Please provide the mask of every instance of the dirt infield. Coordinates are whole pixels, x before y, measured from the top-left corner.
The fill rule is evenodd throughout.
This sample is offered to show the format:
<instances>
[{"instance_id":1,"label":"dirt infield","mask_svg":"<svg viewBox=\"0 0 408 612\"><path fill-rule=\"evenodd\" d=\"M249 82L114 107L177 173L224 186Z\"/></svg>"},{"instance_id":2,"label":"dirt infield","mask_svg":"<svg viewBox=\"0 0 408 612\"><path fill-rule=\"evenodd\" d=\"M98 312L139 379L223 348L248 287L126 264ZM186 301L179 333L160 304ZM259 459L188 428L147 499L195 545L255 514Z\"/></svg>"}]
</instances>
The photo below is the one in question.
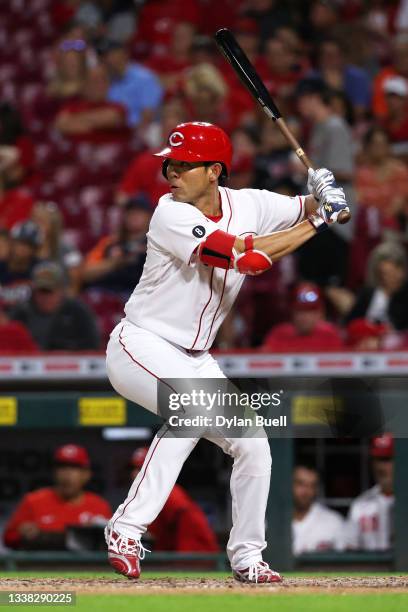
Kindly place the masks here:
<instances>
[{"instance_id":1,"label":"dirt infield","mask_svg":"<svg viewBox=\"0 0 408 612\"><path fill-rule=\"evenodd\" d=\"M164 577L134 581L125 579L97 578L88 579L70 578L0 578L0 590L24 590L73 591L83 594L159 594L185 592L194 593L201 591L220 593L242 592L254 593L260 590L283 593L293 593L322 592L364 593L385 591L390 592L404 592L408 594L408 576L372 577L342 577L288 578L280 585L255 585L241 584L230 578L225 579L209 578L176 578Z\"/></svg>"}]
</instances>

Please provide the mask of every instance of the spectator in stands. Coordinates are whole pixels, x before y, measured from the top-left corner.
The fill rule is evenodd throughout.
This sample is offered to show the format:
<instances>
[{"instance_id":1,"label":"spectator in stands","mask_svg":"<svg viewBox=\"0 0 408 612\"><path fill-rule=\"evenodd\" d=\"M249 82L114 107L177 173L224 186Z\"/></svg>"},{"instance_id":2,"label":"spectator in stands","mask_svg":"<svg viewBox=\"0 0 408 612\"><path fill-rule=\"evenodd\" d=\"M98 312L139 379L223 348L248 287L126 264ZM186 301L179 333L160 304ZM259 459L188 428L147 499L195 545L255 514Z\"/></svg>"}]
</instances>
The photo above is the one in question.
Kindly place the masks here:
<instances>
[{"instance_id":1,"label":"spectator in stands","mask_svg":"<svg viewBox=\"0 0 408 612\"><path fill-rule=\"evenodd\" d=\"M277 37L271 37L265 43L264 53L257 62L258 71L266 86L273 96L277 98L277 103L281 112L285 114L289 109L288 104L294 93L296 84L304 76L302 64L298 63L294 54L290 46L285 42Z\"/></svg>"},{"instance_id":2,"label":"spectator in stands","mask_svg":"<svg viewBox=\"0 0 408 612\"><path fill-rule=\"evenodd\" d=\"M85 448L72 444L67 444L56 449L54 456L54 486L40 489L26 494L7 523L4 533L4 543L11 548L35 550L60 550L66 548L66 536L67 528L71 526L101 525L111 517L111 509L108 503L100 496L84 490L91 477L90 460Z\"/></svg>"},{"instance_id":3,"label":"spectator in stands","mask_svg":"<svg viewBox=\"0 0 408 612\"><path fill-rule=\"evenodd\" d=\"M346 329L346 345L356 351L377 351L382 349L382 342L387 330L387 326L380 323L376 323L363 318L357 318L349 322Z\"/></svg>"},{"instance_id":4,"label":"spectator in stands","mask_svg":"<svg viewBox=\"0 0 408 612\"><path fill-rule=\"evenodd\" d=\"M58 42L55 52L55 71L47 87L47 95L59 105L68 101L81 97L87 78L87 44L85 40L79 39L64 38Z\"/></svg>"},{"instance_id":5,"label":"spectator in stands","mask_svg":"<svg viewBox=\"0 0 408 612\"><path fill-rule=\"evenodd\" d=\"M308 145L309 156L316 167L327 167L336 175L336 179L344 189L347 201L353 209L353 220L356 214L356 206L352 182L354 167L353 161L354 153L352 135L349 127L343 118L335 114L331 105L332 94L321 80L310 78L300 82L297 89L297 100L299 112L302 118L311 124L311 130ZM353 234L353 222L333 228L328 232L321 234L298 251L299 270L302 277L312 280L320 285L344 284L347 271L347 262L349 243ZM321 257L321 252L325 252L325 259Z\"/></svg>"},{"instance_id":6,"label":"spectator in stands","mask_svg":"<svg viewBox=\"0 0 408 612\"><path fill-rule=\"evenodd\" d=\"M315 44L317 42L325 38L328 32L332 33L339 24L340 20L340 3L336 2L336 0L313 0L310 7L307 28L302 28L302 32L308 40Z\"/></svg>"},{"instance_id":7,"label":"spectator in stands","mask_svg":"<svg viewBox=\"0 0 408 612\"><path fill-rule=\"evenodd\" d=\"M381 436L373 438L370 445L370 454L375 485L355 499L351 505L347 520L346 539L348 548L366 550L389 550L393 544L394 535L393 530L393 518L394 500L393 487L394 465L394 441L391 434L386 433Z\"/></svg>"},{"instance_id":8,"label":"spectator in stands","mask_svg":"<svg viewBox=\"0 0 408 612\"><path fill-rule=\"evenodd\" d=\"M177 92L183 72L192 65L192 48L195 31L194 24L183 21L175 24L172 34L171 42L166 52L166 57L164 62L163 55L152 56L147 59L145 63L153 72L159 76L162 85L165 91L169 93L173 93Z\"/></svg>"},{"instance_id":9,"label":"spectator in stands","mask_svg":"<svg viewBox=\"0 0 408 612\"><path fill-rule=\"evenodd\" d=\"M254 171L254 161L252 157L247 155L234 158L231 169L231 173L228 179L228 187L232 189L240 189L253 187L255 174Z\"/></svg>"},{"instance_id":10,"label":"spectator in stands","mask_svg":"<svg viewBox=\"0 0 408 612\"><path fill-rule=\"evenodd\" d=\"M67 277L70 295L76 295L79 291L81 283L81 274L82 254L76 249L65 242L63 234L63 219L60 211L54 202L44 201L46 202L37 202L34 207L31 218L39 227L42 233L43 240L37 256L42 260L49 260L54 261L61 265L64 269Z\"/></svg>"},{"instance_id":11,"label":"spectator in stands","mask_svg":"<svg viewBox=\"0 0 408 612\"><path fill-rule=\"evenodd\" d=\"M376 76L373 83L373 102L372 106L373 112L376 117L381 119L385 116L387 111L386 96L384 89L384 84L387 79L394 76L399 76L408 79L408 32L402 32L395 37L392 41L392 56L390 65L384 67Z\"/></svg>"},{"instance_id":12,"label":"spectator in stands","mask_svg":"<svg viewBox=\"0 0 408 612\"><path fill-rule=\"evenodd\" d=\"M336 178L345 190L348 202L351 203L353 199L352 187L351 183L354 170L353 162L354 158L352 136L349 127L342 118L335 114L331 106L332 92L320 79L310 78L300 82L296 93L299 113L303 119L311 122L312 128L308 146L311 157L316 167L328 167L336 174Z\"/></svg>"},{"instance_id":13,"label":"spectator in stands","mask_svg":"<svg viewBox=\"0 0 408 612\"><path fill-rule=\"evenodd\" d=\"M302 39L299 31L293 27L287 26L283 26L276 29L274 37L284 43L293 55L295 65L302 68L302 72L306 72L306 70L310 69L310 60L306 51L304 40Z\"/></svg>"},{"instance_id":14,"label":"spectator in stands","mask_svg":"<svg viewBox=\"0 0 408 612\"><path fill-rule=\"evenodd\" d=\"M32 142L24 133L19 113L7 103L0 103L0 228L10 229L17 223L29 218L33 204L33 199L25 184L33 175L34 150Z\"/></svg>"},{"instance_id":15,"label":"spectator in stands","mask_svg":"<svg viewBox=\"0 0 408 612\"><path fill-rule=\"evenodd\" d=\"M300 283L294 290L292 301L292 321L276 325L265 338L262 350L266 352L313 352L343 350L343 344L340 334L336 327L324 319L324 305L322 296L318 287L311 283Z\"/></svg>"},{"instance_id":16,"label":"spectator in stands","mask_svg":"<svg viewBox=\"0 0 408 612\"><path fill-rule=\"evenodd\" d=\"M3 167L3 156L5 156L4 162L7 169L6 180L8 188L29 184L34 175L34 159L35 155L34 144L32 140L24 128L22 119L19 112L7 102L2 102L0 105L0 167Z\"/></svg>"},{"instance_id":17,"label":"spectator in stands","mask_svg":"<svg viewBox=\"0 0 408 612\"><path fill-rule=\"evenodd\" d=\"M259 58L260 48L260 29L256 19L249 17L239 17L233 25L233 31L238 43L245 53L252 64L256 65Z\"/></svg>"},{"instance_id":18,"label":"spectator in stands","mask_svg":"<svg viewBox=\"0 0 408 612\"><path fill-rule=\"evenodd\" d=\"M200 33L194 37L191 49L191 61L192 65L196 65L204 63L216 63L219 58L217 54L217 48L211 35L203 35ZM218 0L211 0L217 4ZM232 2L235 0L228 0ZM211 28L211 34L212 32L212 26Z\"/></svg>"},{"instance_id":19,"label":"spectator in stands","mask_svg":"<svg viewBox=\"0 0 408 612\"><path fill-rule=\"evenodd\" d=\"M187 108L191 117L195 120L213 123L221 126L228 131L235 126L231 123L233 119L229 108L226 104L226 99L228 92L228 87L221 73L215 66L208 64L202 64L193 67L186 72L183 88Z\"/></svg>"},{"instance_id":20,"label":"spectator in stands","mask_svg":"<svg viewBox=\"0 0 408 612\"><path fill-rule=\"evenodd\" d=\"M2 164L0 167L0 228L9 230L15 225L29 219L34 202L33 198L29 191L21 187L11 187L8 181L8 171L17 158L12 151L5 162L6 155L3 155Z\"/></svg>"},{"instance_id":21,"label":"spectator in stands","mask_svg":"<svg viewBox=\"0 0 408 612\"><path fill-rule=\"evenodd\" d=\"M316 50L317 62L317 76L321 78L329 89L343 91L352 105L355 119L360 119L364 118L370 109L371 99L371 91L370 80L367 73L362 69L346 62L345 51L341 42L334 38L326 38L321 41Z\"/></svg>"},{"instance_id":22,"label":"spectator in stands","mask_svg":"<svg viewBox=\"0 0 408 612\"><path fill-rule=\"evenodd\" d=\"M121 224L116 234L103 237L85 258L82 274L83 284L89 288L95 288L119 294L126 300L132 292L142 273L146 255L146 236L152 212L152 206L149 200L142 194L127 201L123 206L123 212Z\"/></svg>"},{"instance_id":23,"label":"spectator in stands","mask_svg":"<svg viewBox=\"0 0 408 612\"><path fill-rule=\"evenodd\" d=\"M319 474L315 468L300 464L295 467L293 474L293 506L292 533L293 539L292 546L294 555L299 555L303 553L331 550L344 550L344 521L343 516L317 501L319 490Z\"/></svg>"},{"instance_id":24,"label":"spectator in stands","mask_svg":"<svg viewBox=\"0 0 408 612\"><path fill-rule=\"evenodd\" d=\"M394 158L391 154L387 132L379 126L374 126L366 134L363 141L362 154L361 160L356 169L355 182L356 196L361 206L373 207L379 209L382 219L388 219L395 227L395 217L402 211L408 213L408 170L406 164Z\"/></svg>"},{"instance_id":25,"label":"spectator in stands","mask_svg":"<svg viewBox=\"0 0 408 612\"><path fill-rule=\"evenodd\" d=\"M11 321L5 308L5 304L0 300L0 354L4 353L11 354L28 354L37 353L38 349L29 331L19 322L15 321Z\"/></svg>"},{"instance_id":26,"label":"spectator in stands","mask_svg":"<svg viewBox=\"0 0 408 612\"><path fill-rule=\"evenodd\" d=\"M189 0L189 2L182 0L149 0L149 2L145 2L141 8L138 17L138 24L135 34L135 38L132 47L135 56L144 58L150 54L161 55L164 57L169 46L174 29L179 22L188 22L199 28L202 22L202 17L201 2L198 0Z\"/></svg>"},{"instance_id":27,"label":"spectator in stands","mask_svg":"<svg viewBox=\"0 0 408 612\"><path fill-rule=\"evenodd\" d=\"M258 143L253 136L252 131L244 128L237 128L232 132L231 137L234 153L232 162L231 175L228 181L228 186L234 189L238 189L255 186L254 182L255 178L255 172L254 159L258 147Z\"/></svg>"},{"instance_id":28,"label":"spectator in stands","mask_svg":"<svg viewBox=\"0 0 408 612\"><path fill-rule=\"evenodd\" d=\"M32 275L32 296L27 302L16 305L11 314L12 318L24 324L30 331L34 339L43 351L87 351L98 350L100 343L99 335L93 315L83 303L77 299L68 297L65 288L65 279L63 269L55 262L45 262L37 265L34 269Z\"/></svg>"},{"instance_id":29,"label":"spectator in stands","mask_svg":"<svg viewBox=\"0 0 408 612\"><path fill-rule=\"evenodd\" d=\"M219 549L215 535L209 524L205 514L199 506L180 485L175 484L163 508L158 516L148 529L154 540L154 550L159 551L190 552L217 552ZM137 478L141 470L148 452L148 447L140 447L133 454L131 460L132 471L131 476L133 481Z\"/></svg>"},{"instance_id":30,"label":"spectator in stands","mask_svg":"<svg viewBox=\"0 0 408 612\"><path fill-rule=\"evenodd\" d=\"M97 144L118 143L125 143L129 140L130 132L126 124L126 111L125 106L117 102L108 101L107 97L109 88L109 80L105 66L98 65L89 70L81 97L74 101L67 103L62 107L55 120L55 128L65 136L75 142L87 142Z\"/></svg>"},{"instance_id":31,"label":"spectator in stands","mask_svg":"<svg viewBox=\"0 0 408 612\"><path fill-rule=\"evenodd\" d=\"M126 41L133 33L135 26L135 5L134 0L105 0L96 2L91 0L82 2L74 2L79 5L74 15L75 22L83 25L92 37L95 37L102 32L106 33L115 40Z\"/></svg>"},{"instance_id":32,"label":"spectator in stands","mask_svg":"<svg viewBox=\"0 0 408 612\"><path fill-rule=\"evenodd\" d=\"M388 134L392 147L393 152L398 155L404 155L408 154L408 82L405 78L398 76L387 78L384 83L384 88L386 103L386 113L382 121L382 125Z\"/></svg>"},{"instance_id":33,"label":"spectator in stands","mask_svg":"<svg viewBox=\"0 0 408 612\"><path fill-rule=\"evenodd\" d=\"M290 183L294 177L294 165L292 159L293 154L292 149L283 135L269 119L265 118L260 125L260 142L257 154L254 161L255 173L255 180L254 185L256 188L276 191L283 182ZM299 131L299 127L298 123L292 120L288 120L291 129L296 136ZM297 192L295 185L294 187L295 193Z\"/></svg>"},{"instance_id":34,"label":"spectator in stands","mask_svg":"<svg viewBox=\"0 0 408 612\"><path fill-rule=\"evenodd\" d=\"M405 250L397 242L386 242L381 244L373 250L370 257L367 275L367 284L358 294L352 307L346 318L347 321L363 317L370 321L387 324L398 331L408 329L408 294L407 261Z\"/></svg>"},{"instance_id":35,"label":"spectator in stands","mask_svg":"<svg viewBox=\"0 0 408 612\"><path fill-rule=\"evenodd\" d=\"M152 154L167 144L168 135L174 127L186 119L186 113L185 108L180 101L174 99L165 103L162 108L160 121L154 122L149 125L144 134L144 139L149 149L137 154L126 169L119 184L115 199L117 204L122 204L130 198L145 193L154 207L160 197L168 192L168 181L163 177L161 159Z\"/></svg>"},{"instance_id":36,"label":"spectator in stands","mask_svg":"<svg viewBox=\"0 0 408 612\"><path fill-rule=\"evenodd\" d=\"M86 34L83 28L77 24L70 22L62 36L55 44L51 58L53 61L47 74L48 80L35 95L25 110L31 125L42 138L46 137L50 123L65 104L80 99L85 85L88 71L88 58L89 50L85 38Z\"/></svg>"},{"instance_id":37,"label":"spectator in stands","mask_svg":"<svg viewBox=\"0 0 408 612\"><path fill-rule=\"evenodd\" d=\"M10 234L10 241L8 257L4 260L0 260L0 297L9 308L21 301L25 301L29 299L31 292L31 278L32 270L39 261L38 252L42 242L42 237L39 227L32 221L27 221L14 226Z\"/></svg>"},{"instance_id":38,"label":"spectator in stands","mask_svg":"<svg viewBox=\"0 0 408 612\"><path fill-rule=\"evenodd\" d=\"M276 0L248 0L245 4L245 15L256 21L259 27L261 40L264 41L272 36L278 27L290 25L291 19L290 10L287 5Z\"/></svg>"},{"instance_id":39,"label":"spectator in stands","mask_svg":"<svg viewBox=\"0 0 408 612\"><path fill-rule=\"evenodd\" d=\"M110 85L108 93L108 99L111 103L122 104L127 110L127 124L132 127L147 125L153 118L161 103L163 91L158 79L152 71L140 64L129 61L129 56L125 47L120 43L106 38L99 45L97 49L103 63L107 68L110 78Z\"/></svg>"}]
</instances>

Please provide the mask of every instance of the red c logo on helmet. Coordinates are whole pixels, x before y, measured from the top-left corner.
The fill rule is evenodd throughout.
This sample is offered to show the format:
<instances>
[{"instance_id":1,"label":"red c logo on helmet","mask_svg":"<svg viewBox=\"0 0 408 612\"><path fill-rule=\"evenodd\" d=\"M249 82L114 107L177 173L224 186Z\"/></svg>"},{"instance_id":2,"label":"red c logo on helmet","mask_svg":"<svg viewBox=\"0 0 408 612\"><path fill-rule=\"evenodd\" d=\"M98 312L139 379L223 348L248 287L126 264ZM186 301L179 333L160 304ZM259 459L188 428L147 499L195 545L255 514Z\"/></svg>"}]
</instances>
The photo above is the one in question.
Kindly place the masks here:
<instances>
[{"instance_id":1,"label":"red c logo on helmet","mask_svg":"<svg viewBox=\"0 0 408 612\"><path fill-rule=\"evenodd\" d=\"M170 146L175 147L181 146L184 140L184 136L181 132L177 131L174 131L169 137L169 142Z\"/></svg>"}]
</instances>

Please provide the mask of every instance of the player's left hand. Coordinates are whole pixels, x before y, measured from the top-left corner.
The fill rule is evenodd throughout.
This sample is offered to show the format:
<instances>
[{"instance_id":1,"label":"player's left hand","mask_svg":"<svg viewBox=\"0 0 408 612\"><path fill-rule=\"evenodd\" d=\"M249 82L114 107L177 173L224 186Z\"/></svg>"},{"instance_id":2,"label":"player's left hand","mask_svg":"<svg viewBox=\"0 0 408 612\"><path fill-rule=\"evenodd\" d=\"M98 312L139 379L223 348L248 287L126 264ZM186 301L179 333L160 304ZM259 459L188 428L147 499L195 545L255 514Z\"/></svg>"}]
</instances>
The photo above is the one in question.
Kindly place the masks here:
<instances>
[{"instance_id":1,"label":"player's left hand","mask_svg":"<svg viewBox=\"0 0 408 612\"><path fill-rule=\"evenodd\" d=\"M337 187L336 183L335 178L332 172L326 168L320 168L316 170L309 168L308 173L308 181L307 186L310 194L311 194L319 201L321 200L326 190L332 188Z\"/></svg>"},{"instance_id":2,"label":"player's left hand","mask_svg":"<svg viewBox=\"0 0 408 612\"><path fill-rule=\"evenodd\" d=\"M334 187L330 188L326 188L320 201L320 205L316 211L319 215L326 223L331 224L337 222L338 216L341 211L349 212L349 208L345 197L344 190L338 187Z\"/></svg>"}]
</instances>

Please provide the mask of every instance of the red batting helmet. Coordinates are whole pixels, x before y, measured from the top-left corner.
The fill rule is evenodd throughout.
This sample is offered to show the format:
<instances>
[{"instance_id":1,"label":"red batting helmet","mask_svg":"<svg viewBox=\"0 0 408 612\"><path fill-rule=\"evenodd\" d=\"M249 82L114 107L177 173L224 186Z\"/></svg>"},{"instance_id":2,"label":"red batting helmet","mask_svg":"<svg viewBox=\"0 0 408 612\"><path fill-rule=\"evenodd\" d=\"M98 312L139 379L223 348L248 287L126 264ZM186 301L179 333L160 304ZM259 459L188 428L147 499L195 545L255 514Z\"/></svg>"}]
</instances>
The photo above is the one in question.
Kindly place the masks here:
<instances>
[{"instance_id":1,"label":"red batting helmet","mask_svg":"<svg viewBox=\"0 0 408 612\"><path fill-rule=\"evenodd\" d=\"M231 167L232 151L231 141L225 132L219 127L210 123L200 122L179 123L169 135L167 146L161 151L154 155L164 158L163 169L163 173L166 177L166 160L171 159L188 162L218 162L222 164L226 175L229 175Z\"/></svg>"}]
</instances>

